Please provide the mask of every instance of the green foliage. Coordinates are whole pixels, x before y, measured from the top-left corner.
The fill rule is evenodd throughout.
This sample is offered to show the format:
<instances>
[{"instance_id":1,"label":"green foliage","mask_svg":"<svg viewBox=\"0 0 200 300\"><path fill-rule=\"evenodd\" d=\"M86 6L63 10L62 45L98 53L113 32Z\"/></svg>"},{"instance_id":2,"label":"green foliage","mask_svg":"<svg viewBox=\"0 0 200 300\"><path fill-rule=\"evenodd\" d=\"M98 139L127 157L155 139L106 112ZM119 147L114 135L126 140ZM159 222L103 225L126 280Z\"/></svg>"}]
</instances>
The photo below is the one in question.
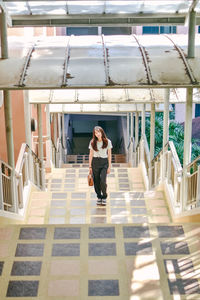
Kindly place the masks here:
<instances>
[{"instance_id":1,"label":"green foliage","mask_svg":"<svg viewBox=\"0 0 200 300\"><path fill-rule=\"evenodd\" d=\"M173 142L177 152L181 164L183 164L184 141L184 129L182 125L173 120L172 120L169 125L169 140ZM155 156L157 155L162 148L163 130L163 113L156 113L155 118ZM193 161L194 159L200 155L200 146L198 145L196 140L192 139L192 156L191 160ZM150 117L146 117L146 129L145 131L148 143L150 146Z\"/></svg>"}]
</instances>

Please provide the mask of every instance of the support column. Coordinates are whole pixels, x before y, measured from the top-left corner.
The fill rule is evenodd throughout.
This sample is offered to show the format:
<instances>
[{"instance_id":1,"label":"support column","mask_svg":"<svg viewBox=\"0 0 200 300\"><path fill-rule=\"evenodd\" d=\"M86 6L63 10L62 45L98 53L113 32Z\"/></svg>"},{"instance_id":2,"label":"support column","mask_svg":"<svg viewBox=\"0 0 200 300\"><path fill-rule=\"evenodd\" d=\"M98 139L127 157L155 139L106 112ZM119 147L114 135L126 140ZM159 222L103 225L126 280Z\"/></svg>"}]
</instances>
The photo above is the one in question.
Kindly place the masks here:
<instances>
[{"instance_id":1,"label":"support column","mask_svg":"<svg viewBox=\"0 0 200 300\"><path fill-rule=\"evenodd\" d=\"M1 36L0 34L1 38L1 58L4 59L8 58L8 51L7 34L7 30L6 15L4 11L2 10L0 14L0 22Z\"/></svg>"},{"instance_id":2,"label":"support column","mask_svg":"<svg viewBox=\"0 0 200 300\"><path fill-rule=\"evenodd\" d=\"M154 157L155 147L155 103L152 103L151 106L151 114L150 131L150 161L152 161Z\"/></svg>"},{"instance_id":3,"label":"support column","mask_svg":"<svg viewBox=\"0 0 200 300\"><path fill-rule=\"evenodd\" d=\"M45 167L47 172L50 171L51 171L52 153L52 149L51 136L50 119L50 115L49 104L46 104L46 130L47 134L46 145L46 165Z\"/></svg>"},{"instance_id":4,"label":"support column","mask_svg":"<svg viewBox=\"0 0 200 300\"><path fill-rule=\"evenodd\" d=\"M182 192L182 198L181 196L182 202L182 210L186 209L188 192L187 185L187 166L191 161L191 148L192 128L192 110L193 92L193 88L187 88L186 108L185 118L184 133L184 144L183 163L183 173Z\"/></svg>"},{"instance_id":5,"label":"support column","mask_svg":"<svg viewBox=\"0 0 200 300\"><path fill-rule=\"evenodd\" d=\"M44 157L43 152L43 138L42 121L42 106L41 104L37 104L37 112L38 128L38 148L39 158L42 162L41 170L42 174L41 179L41 186L43 190L45 188L44 171L43 161Z\"/></svg>"},{"instance_id":6,"label":"support column","mask_svg":"<svg viewBox=\"0 0 200 300\"><path fill-rule=\"evenodd\" d=\"M53 124L54 128L53 126L54 130L54 143L56 148L57 146L57 116L54 112L53 117Z\"/></svg>"},{"instance_id":7,"label":"support column","mask_svg":"<svg viewBox=\"0 0 200 300\"><path fill-rule=\"evenodd\" d=\"M139 112L135 112L135 147L137 147L139 138Z\"/></svg>"},{"instance_id":8,"label":"support column","mask_svg":"<svg viewBox=\"0 0 200 300\"><path fill-rule=\"evenodd\" d=\"M163 126L163 150L165 146L169 139L169 103L170 93L170 89L165 89L164 104L164 109ZM162 163L162 169L161 173L162 179L163 181L166 173L166 160L167 158L165 152L163 152Z\"/></svg>"},{"instance_id":9,"label":"support column","mask_svg":"<svg viewBox=\"0 0 200 300\"><path fill-rule=\"evenodd\" d=\"M145 104L142 104L142 108L141 117L142 121L141 119L141 136L142 140L141 155L141 161L144 161L144 145L145 129Z\"/></svg>"},{"instance_id":10,"label":"support column","mask_svg":"<svg viewBox=\"0 0 200 300\"><path fill-rule=\"evenodd\" d=\"M133 125L134 127L133 122L133 112L131 112L130 115L130 140L129 155L129 162L131 165L132 167L133 165Z\"/></svg>"},{"instance_id":11,"label":"support column","mask_svg":"<svg viewBox=\"0 0 200 300\"><path fill-rule=\"evenodd\" d=\"M24 93L24 113L25 129L26 143L32 150L32 143L31 126L31 109L29 101L29 92L28 90L24 90L23 95ZM33 181L33 159L31 154L29 150L28 160L29 174L31 180Z\"/></svg>"},{"instance_id":12,"label":"support column","mask_svg":"<svg viewBox=\"0 0 200 300\"><path fill-rule=\"evenodd\" d=\"M129 113L127 113L127 148L129 144L130 133L129 130L130 127L129 122Z\"/></svg>"},{"instance_id":13,"label":"support column","mask_svg":"<svg viewBox=\"0 0 200 300\"><path fill-rule=\"evenodd\" d=\"M195 31L196 27L195 29L196 23L196 13L193 9L189 14L189 18L188 35L188 58L194 58L195 56Z\"/></svg>"}]
</instances>

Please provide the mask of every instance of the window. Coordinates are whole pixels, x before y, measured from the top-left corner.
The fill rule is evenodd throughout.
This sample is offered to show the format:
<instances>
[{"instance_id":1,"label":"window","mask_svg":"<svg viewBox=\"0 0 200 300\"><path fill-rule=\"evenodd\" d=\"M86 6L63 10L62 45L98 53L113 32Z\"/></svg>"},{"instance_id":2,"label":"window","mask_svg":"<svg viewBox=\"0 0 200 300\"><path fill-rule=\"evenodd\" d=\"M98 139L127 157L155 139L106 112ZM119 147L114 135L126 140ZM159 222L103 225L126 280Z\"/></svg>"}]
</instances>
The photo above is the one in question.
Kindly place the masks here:
<instances>
[{"instance_id":1,"label":"window","mask_svg":"<svg viewBox=\"0 0 200 300\"><path fill-rule=\"evenodd\" d=\"M159 26L161 27L157 26L143 26L143 34L169 34L176 33L176 26Z\"/></svg>"},{"instance_id":2,"label":"window","mask_svg":"<svg viewBox=\"0 0 200 300\"><path fill-rule=\"evenodd\" d=\"M198 26L198 33L200 33L200 26Z\"/></svg>"},{"instance_id":3,"label":"window","mask_svg":"<svg viewBox=\"0 0 200 300\"><path fill-rule=\"evenodd\" d=\"M107 35L127 35L131 34L131 28L129 27L102 27L102 34Z\"/></svg>"},{"instance_id":4,"label":"window","mask_svg":"<svg viewBox=\"0 0 200 300\"><path fill-rule=\"evenodd\" d=\"M98 35L98 28L96 27L70 27L66 28L66 35Z\"/></svg>"},{"instance_id":5,"label":"window","mask_svg":"<svg viewBox=\"0 0 200 300\"><path fill-rule=\"evenodd\" d=\"M196 104L195 107L195 117L199 117L200 115L200 104Z\"/></svg>"}]
</instances>

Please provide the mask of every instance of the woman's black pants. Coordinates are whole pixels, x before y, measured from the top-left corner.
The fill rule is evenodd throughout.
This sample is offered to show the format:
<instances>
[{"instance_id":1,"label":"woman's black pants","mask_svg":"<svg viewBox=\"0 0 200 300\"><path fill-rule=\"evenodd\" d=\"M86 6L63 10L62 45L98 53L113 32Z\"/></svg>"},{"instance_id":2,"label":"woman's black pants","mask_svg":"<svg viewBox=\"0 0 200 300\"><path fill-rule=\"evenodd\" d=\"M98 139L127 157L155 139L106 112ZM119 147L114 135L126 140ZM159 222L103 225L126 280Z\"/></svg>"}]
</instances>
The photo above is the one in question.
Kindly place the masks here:
<instances>
[{"instance_id":1,"label":"woman's black pants","mask_svg":"<svg viewBox=\"0 0 200 300\"><path fill-rule=\"evenodd\" d=\"M107 186L106 181L108 165L108 158L103 158L93 157L92 162L92 167L94 183L94 188L97 195L98 199L106 199L107 197Z\"/></svg>"}]
</instances>

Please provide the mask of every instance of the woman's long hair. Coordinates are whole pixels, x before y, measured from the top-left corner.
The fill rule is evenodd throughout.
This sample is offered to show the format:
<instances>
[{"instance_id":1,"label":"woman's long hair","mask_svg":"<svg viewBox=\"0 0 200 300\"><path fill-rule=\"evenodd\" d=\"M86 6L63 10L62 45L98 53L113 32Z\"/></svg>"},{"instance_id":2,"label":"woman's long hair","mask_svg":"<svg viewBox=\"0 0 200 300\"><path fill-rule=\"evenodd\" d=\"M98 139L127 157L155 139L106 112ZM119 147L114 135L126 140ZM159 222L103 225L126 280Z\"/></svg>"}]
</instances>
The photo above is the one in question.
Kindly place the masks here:
<instances>
[{"instance_id":1,"label":"woman's long hair","mask_svg":"<svg viewBox=\"0 0 200 300\"><path fill-rule=\"evenodd\" d=\"M103 129L99 126L95 126L93 130L93 137L91 142L92 148L96 151L98 151L97 146L97 142L98 140L96 136L95 135L95 130L97 130L101 132L103 145L102 146L103 149L107 147L108 143L108 140L106 135Z\"/></svg>"}]
</instances>

